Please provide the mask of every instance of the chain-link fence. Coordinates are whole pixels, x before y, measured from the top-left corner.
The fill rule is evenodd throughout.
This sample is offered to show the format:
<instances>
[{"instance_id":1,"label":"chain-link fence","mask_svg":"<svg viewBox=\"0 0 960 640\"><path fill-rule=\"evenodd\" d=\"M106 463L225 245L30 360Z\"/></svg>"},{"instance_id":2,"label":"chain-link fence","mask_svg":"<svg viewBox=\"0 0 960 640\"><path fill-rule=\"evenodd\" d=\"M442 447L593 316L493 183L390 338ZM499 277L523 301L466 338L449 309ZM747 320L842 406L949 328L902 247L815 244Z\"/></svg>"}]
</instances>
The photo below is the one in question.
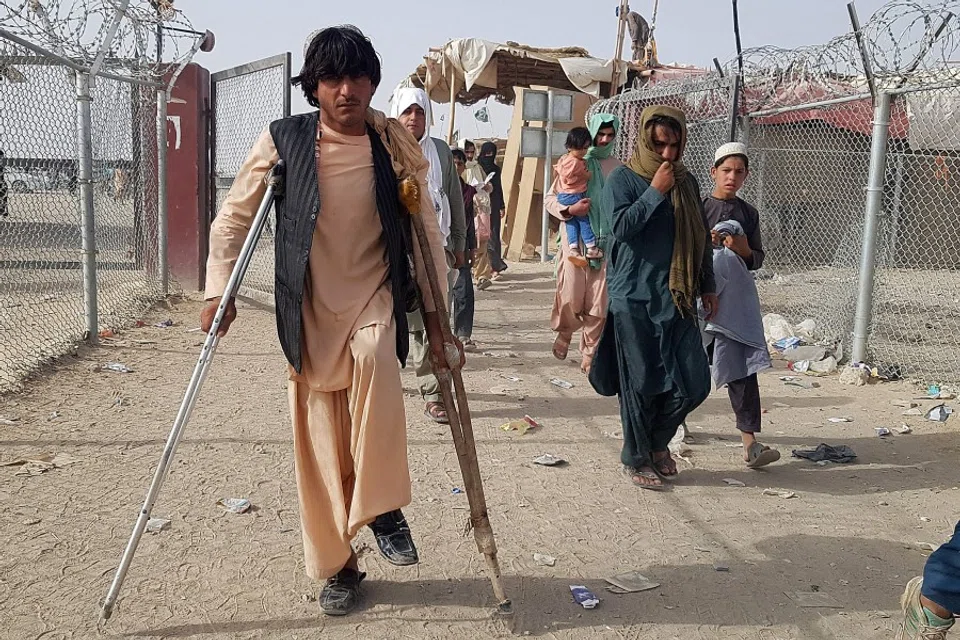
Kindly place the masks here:
<instances>
[{"instance_id":1,"label":"chain-link fence","mask_svg":"<svg viewBox=\"0 0 960 640\"><path fill-rule=\"evenodd\" d=\"M219 210L242 164L262 131L273 121L290 115L291 58L289 52L216 73L211 76L212 100L214 106L213 185L215 212ZM274 226L269 220L252 257L240 291L241 295L269 305L273 305L274 277Z\"/></svg>"},{"instance_id":2,"label":"chain-link fence","mask_svg":"<svg viewBox=\"0 0 960 640\"><path fill-rule=\"evenodd\" d=\"M166 292L165 263L160 221L165 214L159 201L158 92L165 97L164 72L176 73L193 55L173 47L174 64L149 64L131 48L142 47L159 19L153 8L129 1L97 7L97 0L16 5L0 1L0 277L0 393L11 390L46 361L68 352L85 337L95 341L102 330L129 325L146 307ZM98 14L101 21L91 38L89 23Z\"/></svg>"},{"instance_id":3,"label":"chain-link fence","mask_svg":"<svg viewBox=\"0 0 960 640\"><path fill-rule=\"evenodd\" d=\"M766 261L757 278L764 308L796 322L813 317L824 338L842 340L847 354L857 351L858 327L862 324L868 359L889 374L915 376L931 381L960 382L960 315L955 306L960 294L960 253L949 239L960 218L960 190L954 183L960 176L960 75L951 63L960 45L960 21L946 12L959 13L956 1L935 9L912 2L895 0L879 11L862 29L862 49L852 32L822 46L787 51L769 47L745 51L741 91L735 109L731 91L740 67L734 60L721 71L695 72L645 84L594 105L589 113L611 112L624 121L616 153L625 161L633 151L641 110L649 104L668 104L682 109L688 116L689 140L684 160L707 194L713 187L709 175L715 148L734 137L749 144L751 173L741 195L760 209ZM889 115L876 114L885 93L889 98ZM874 140L886 140L886 148L872 155ZM874 208L866 197L872 191L882 195ZM862 264L877 269L872 280ZM868 77L878 94L874 101ZM864 58L871 72L864 74ZM880 171L871 183L871 171Z\"/></svg>"}]
</instances>

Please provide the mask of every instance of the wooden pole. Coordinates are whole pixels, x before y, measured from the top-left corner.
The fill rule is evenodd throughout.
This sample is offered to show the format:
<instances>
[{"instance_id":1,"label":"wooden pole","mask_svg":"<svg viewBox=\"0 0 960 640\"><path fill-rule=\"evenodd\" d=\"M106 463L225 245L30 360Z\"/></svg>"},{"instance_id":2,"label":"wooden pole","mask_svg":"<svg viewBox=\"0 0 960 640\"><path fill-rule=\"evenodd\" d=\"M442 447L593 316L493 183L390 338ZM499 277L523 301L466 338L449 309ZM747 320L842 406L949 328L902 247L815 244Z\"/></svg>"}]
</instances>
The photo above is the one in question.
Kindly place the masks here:
<instances>
[{"instance_id":1,"label":"wooden pole","mask_svg":"<svg viewBox=\"0 0 960 640\"><path fill-rule=\"evenodd\" d=\"M448 125L447 143L452 147L455 130L455 124L457 97L457 93L456 72L451 69L450 77L448 81L450 89L450 113Z\"/></svg>"},{"instance_id":2,"label":"wooden pole","mask_svg":"<svg viewBox=\"0 0 960 640\"><path fill-rule=\"evenodd\" d=\"M613 67L611 81L611 87L609 97L613 97L617 92L617 82L619 78L619 71L625 35L626 18L626 14L629 8L628 4L628 0L620 0L618 15L618 24L616 42L613 61Z\"/></svg>"}]
</instances>

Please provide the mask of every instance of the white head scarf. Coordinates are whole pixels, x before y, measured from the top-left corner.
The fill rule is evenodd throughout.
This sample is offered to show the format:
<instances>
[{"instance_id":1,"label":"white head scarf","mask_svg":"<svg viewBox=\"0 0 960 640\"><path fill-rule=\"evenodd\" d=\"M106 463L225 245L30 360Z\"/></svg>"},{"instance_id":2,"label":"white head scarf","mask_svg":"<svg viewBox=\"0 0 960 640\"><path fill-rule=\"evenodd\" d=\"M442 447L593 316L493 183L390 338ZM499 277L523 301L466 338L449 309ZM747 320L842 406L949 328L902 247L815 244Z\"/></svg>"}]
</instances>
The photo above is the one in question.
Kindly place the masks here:
<instances>
[{"instance_id":1,"label":"white head scarf","mask_svg":"<svg viewBox=\"0 0 960 640\"><path fill-rule=\"evenodd\" d=\"M392 98L391 117L396 119L412 105L418 105L423 109L426 119L426 125L424 135L419 141L424 155L430 165L427 176L430 193L434 203L441 232L446 244L449 240L451 221L451 213L448 195L443 191L443 179L441 162L436 145L429 135L432 124L432 114L431 103L427 95L422 89L405 87L397 89Z\"/></svg>"}]
</instances>

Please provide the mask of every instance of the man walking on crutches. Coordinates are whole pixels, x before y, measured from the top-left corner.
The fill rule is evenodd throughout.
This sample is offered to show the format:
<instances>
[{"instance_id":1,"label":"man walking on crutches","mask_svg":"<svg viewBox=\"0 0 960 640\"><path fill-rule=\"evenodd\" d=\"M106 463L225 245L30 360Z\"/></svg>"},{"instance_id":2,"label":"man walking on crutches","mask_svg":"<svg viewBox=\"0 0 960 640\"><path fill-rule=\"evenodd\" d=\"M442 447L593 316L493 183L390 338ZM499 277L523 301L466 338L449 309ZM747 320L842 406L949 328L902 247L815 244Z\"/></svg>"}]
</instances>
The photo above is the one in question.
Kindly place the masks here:
<instances>
[{"instance_id":1,"label":"man walking on crutches","mask_svg":"<svg viewBox=\"0 0 960 640\"><path fill-rule=\"evenodd\" d=\"M445 361L440 322L429 287L424 261L431 261L439 274L447 271L444 247L436 216L422 216L431 255L423 255L411 234L410 219L398 196L398 172L417 176L423 210L433 209L426 181L427 164L417 141L400 125L368 107L381 78L380 61L371 43L355 26L324 28L307 40L303 70L294 80L317 111L275 121L260 137L237 176L231 190L211 229L206 292L209 303L202 313L202 327L208 331L256 209L265 192L264 176L279 159L286 163L284 194L277 202L275 297L279 339L289 364L289 397L294 433L294 451L307 575L326 580L319 601L323 613L343 616L356 607L362 574L351 542L361 528L370 524L382 555L394 565L417 564L418 554L401 510L411 499L406 440L406 426L399 363L406 361L409 345L407 315L421 300L434 361ZM231 301L220 330L225 335L237 312Z\"/></svg>"}]
</instances>

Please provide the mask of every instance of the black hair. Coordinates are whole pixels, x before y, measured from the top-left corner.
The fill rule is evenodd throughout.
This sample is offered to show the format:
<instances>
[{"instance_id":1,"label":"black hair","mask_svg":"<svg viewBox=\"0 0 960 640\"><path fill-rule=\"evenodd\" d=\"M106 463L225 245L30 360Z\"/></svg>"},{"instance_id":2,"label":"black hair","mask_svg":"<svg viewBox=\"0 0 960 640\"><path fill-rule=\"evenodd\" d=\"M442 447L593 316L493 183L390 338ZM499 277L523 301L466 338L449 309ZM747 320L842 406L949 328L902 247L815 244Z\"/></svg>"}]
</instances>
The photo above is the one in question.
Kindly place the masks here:
<instances>
[{"instance_id":1,"label":"black hair","mask_svg":"<svg viewBox=\"0 0 960 640\"><path fill-rule=\"evenodd\" d=\"M585 149L591 146L593 142L592 137L588 129L584 127L575 127L569 131L567 137L565 145L568 150L574 149L576 150Z\"/></svg>"},{"instance_id":2,"label":"black hair","mask_svg":"<svg viewBox=\"0 0 960 640\"><path fill-rule=\"evenodd\" d=\"M651 117L646 124L646 128L652 129L657 126L662 126L674 132L678 138L682 138L682 126L677 120L668 116L656 115Z\"/></svg>"},{"instance_id":3,"label":"black hair","mask_svg":"<svg viewBox=\"0 0 960 640\"><path fill-rule=\"evenodd\" d=\"M454 158L464 163L468 162L467 161L466 155L463 150L456 148L458 149L452 149L452 154Z\"/></svg>"},{"instance_id":4,"label":"black hair","mask_svg":"<svg viewBox=\"0 0 960 640\"><path fill-rule=\"evenodd\" d=\"M464 143L464 150L471 148L476 149L476 148L475 144L471 141L467 139Z\"/></svg>"},{"instance_id":5,"label":"black hair","mask_svg":"<svg viewBox=\"0 0 960 640\"><path fill-rule=\"evenodd\" d=\"M370 40L357 27L349 25L324 28L313 38L308 47L300 74L291 79L292 86L300 86L308 103L316 108L321 107L314 95L319 82L347 77L355 78L368 77L375 88L381 82L381 61Z\"/></svg>"},{"instance_id":6,"label":"black hair","mask_svg":"<svg viewBox=\"0 0 960 640\"><path fill-rule=\"evenodd\" d=\"M745 170L749 171L749 159L746 155L742 154L730 154L723 157L716 161L715 160L714 168L719 168L722 163L729 158L734 157L741 158L743 161Z\"/></svg>"}]
</instances>

